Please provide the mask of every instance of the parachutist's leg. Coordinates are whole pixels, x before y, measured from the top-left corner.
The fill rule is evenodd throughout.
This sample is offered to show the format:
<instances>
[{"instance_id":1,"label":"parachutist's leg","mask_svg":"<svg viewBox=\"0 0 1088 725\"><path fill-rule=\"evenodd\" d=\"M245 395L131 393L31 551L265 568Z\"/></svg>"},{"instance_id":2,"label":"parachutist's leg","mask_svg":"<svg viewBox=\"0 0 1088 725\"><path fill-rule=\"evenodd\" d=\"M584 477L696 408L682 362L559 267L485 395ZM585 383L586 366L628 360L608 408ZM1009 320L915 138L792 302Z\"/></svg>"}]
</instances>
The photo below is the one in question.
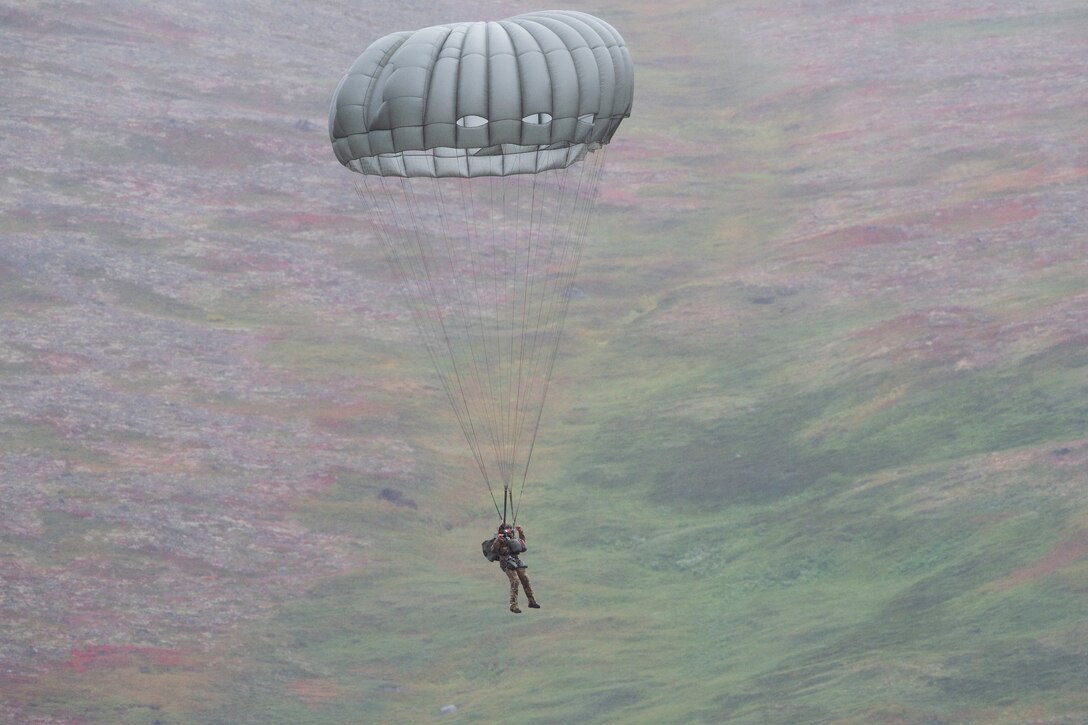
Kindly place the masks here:
<instances>
[{"instance_id":1,"label":"parachutist's leg","mask_svg":"<svg viewBox=\"0 0 1088 725\"><path fill-rule=\"evenodd\" d=\"M513 569L509 569L505 570L510 582L510 611L516 613L522 613L518 606L519 592L519 579L517 570Z\"/></svg>"},{"instance_id":2,"label":"parachutist's leg","mask_svg":"<svg viewBox=\"0 0 1088 725\"><path fill-rule=\"evenodd\" d=\"M517 573L526 594L530 608L540 608L539 604L536 600L528 577L525 569L518 569Z\"/></svg>"}]
</instances>

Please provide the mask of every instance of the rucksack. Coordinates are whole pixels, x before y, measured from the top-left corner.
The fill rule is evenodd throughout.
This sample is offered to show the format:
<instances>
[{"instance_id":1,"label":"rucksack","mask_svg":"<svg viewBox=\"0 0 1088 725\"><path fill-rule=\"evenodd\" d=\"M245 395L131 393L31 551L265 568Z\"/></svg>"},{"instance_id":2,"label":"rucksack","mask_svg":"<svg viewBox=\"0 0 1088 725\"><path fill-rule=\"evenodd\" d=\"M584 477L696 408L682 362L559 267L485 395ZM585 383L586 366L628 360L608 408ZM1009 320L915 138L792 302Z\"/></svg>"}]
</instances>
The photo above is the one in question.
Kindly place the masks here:
<instances>
[{"instance_id":1,"label":"rucksack","mask_svg":"<svg viewBox=\"0 0 1088 725\"><path fill-rule=\"evenodd\" d=\"M492 553L492 545L496 537L491 537L491 538L482 542L482 553L487 560L491 562L498 561L500 557L497 553Z\"/></svg>"}]
</instances>

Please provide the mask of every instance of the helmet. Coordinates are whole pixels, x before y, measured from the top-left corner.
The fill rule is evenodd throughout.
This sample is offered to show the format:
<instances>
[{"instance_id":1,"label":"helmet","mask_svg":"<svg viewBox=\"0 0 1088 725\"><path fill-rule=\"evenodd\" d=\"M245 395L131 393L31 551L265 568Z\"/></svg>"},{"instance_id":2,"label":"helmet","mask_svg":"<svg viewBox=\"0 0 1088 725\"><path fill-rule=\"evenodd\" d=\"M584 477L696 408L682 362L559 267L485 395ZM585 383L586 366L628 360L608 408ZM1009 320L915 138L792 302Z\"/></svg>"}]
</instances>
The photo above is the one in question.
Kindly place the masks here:
<instances>
[{"instance_id":1,"label":"helmet","mask_svg":"<svg viewBox=\"0 0 1088 725\"><path fill-rule=\"evenodd\" d=\"M498 530L499 534L507 535L513 532L513 527L509 524L504 522L499 525Z\"/></svg>"}]
</instances>

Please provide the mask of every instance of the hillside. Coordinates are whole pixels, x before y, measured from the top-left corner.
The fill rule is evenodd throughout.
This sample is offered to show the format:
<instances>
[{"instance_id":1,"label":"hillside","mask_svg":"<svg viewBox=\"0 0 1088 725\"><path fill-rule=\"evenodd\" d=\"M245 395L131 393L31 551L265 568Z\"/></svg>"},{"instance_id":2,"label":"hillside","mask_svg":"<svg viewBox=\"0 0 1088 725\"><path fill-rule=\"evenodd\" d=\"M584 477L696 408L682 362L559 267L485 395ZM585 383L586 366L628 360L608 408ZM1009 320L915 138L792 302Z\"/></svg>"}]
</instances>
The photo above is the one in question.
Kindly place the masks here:
<instances>
[{"instance_id":1,"label":"hillside","mask_svg":"<svg viewBox=\"0 0 1088 725\"><path fill-rule=\"evenodd\" d=\"M528 723L1083 723L1088 716L1088 231L1088 79L1083 70L1088 11L1072 0L1017 3L861 2L601 2L585 7L622 31L637 65L636 109L613 143L523 502L531 575L545 608L516 617L505 610L505 580L477 553L495 513L413 331L348 173L333 159L325 129L328 98L343 71L370 40L396 29L526 12L527 3L312 3L295 10L182 0L165 6L116 1L88 4L34 3L0 9L4 108L0 130L0 721L25 724L479 722L507 717Z\"/></svg>"}]
</instances>

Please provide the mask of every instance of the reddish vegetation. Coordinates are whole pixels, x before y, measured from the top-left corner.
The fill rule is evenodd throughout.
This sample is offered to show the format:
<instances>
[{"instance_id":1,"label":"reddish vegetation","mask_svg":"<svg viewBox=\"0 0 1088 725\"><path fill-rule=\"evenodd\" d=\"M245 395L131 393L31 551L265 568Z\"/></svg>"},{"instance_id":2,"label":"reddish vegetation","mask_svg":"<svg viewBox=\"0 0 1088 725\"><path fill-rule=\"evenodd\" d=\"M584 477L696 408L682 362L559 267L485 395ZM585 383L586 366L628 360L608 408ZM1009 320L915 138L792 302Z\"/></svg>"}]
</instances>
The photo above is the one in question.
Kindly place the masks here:
<instances>
[{"instance_id":1,"label":"reddish vegetation","mask_svg":"<svg viewBox=\"0 0 1088 725\"><path fill-rule=\"evenodd\" d=\"M839 251L852 248L877 245L893 244L905 242L911 238L911 234L904 228L900 226L877 224L867 224L848 227L804 238L798 243L830 243L829 251Z\"/></svg>"},{"instance_id":2,"label":"reddish vegetation","mask_svg":"<svg viewBox=\"0 0 1088 725\"><path fill-rule=\"evenodd\" d=\"M274 213L263 212L253 215L258 224L288 231L301 231L315 227L328 228L332 227L351 228L358 224L358 220L353 217L338 214L294 213Z\"/></svg>"},{"instance_id":3,"label":"reddish vegetation","mask_svg":"<svg viewBox=\"0 0 1088 725\"><path fill-rule=\"evenodd\" d=\"M1063 446L1052 451L1047 463L1052 467L1060 469L1074 469L1078 471L1088 470L1088 438L1077 441L1070 441Z\"/></svg>"},{"instance_id":4,"label":"reddish vegetation","mask_svg":"<svg viewBox=\"0 0 1088 725\"><path fill-rule=\"evenodd\" d=\"M336 474L330 473L325 473L323 474L316 474L310 477L310 481L319 489L323 489L334 485L339 482L339 478Z\"/></svg>"},{"instance_id":5,"label":"reddish vegetation","mask_svg":"<svg viewBox=\"0 0 1088 725\"><path fill-rule=\"evenodd\" d=\"M293 681L289 686L290 691L296 696L302 699L310 706L316 706L339 697L341 693L337 685L327 680L316 678L301 678Z\"/></svg>"},{"instance_id":6,"label":"reddish vegetation","mask_svg":"<svg viewBox=\"0 0 1088 725\"><path fill-rule=\"evenodd\" d=\"M63 374L72 373L91 366L93 361L86 356L75 353L71 353L51 351L42 354L39 359L48 369L51 374Z\"/></svg>"},{"instance_id":7,"label":"reddish vegetation","mask_svg":"<svg viewBox=\"0 0 1088 725\"><path fill-rule=\"evenodd\" d=\"M125 645L95 645L80 649L73 650L66 665L77 672L84 672L96 669L112 669L136 666L173 667L186 667L192 664L187 651L183 650Z\"/></svg>"},{"instance_id":8,"label":"reddish vegetation","mask_svg":"<svg viewBox=\"0 0 1088 725\"><path fill-rule=\"evenodd\" d=\"M597 199L597 203L603 205L628 206L637 206L644 201L630 188L617 188L613 189L602 189L599 193Z\"/></svg>"},{"instance_id":9,"label":"reddish vegetation","mask_svg":"<svg viewBox=\"0 0 1088 725\"><path fill-rule=\"evenodd\" d=\"M964 10L952 10L944 12L928 12L892 13L876 15L855 16L848 21L852 25L881 25L885 24L900 25L909 25L923 23L943 22L973 18L983 17L984 13L979 10L966 9Z\"/></svg>"},{"instance_id":10,"label":"reddish vegetation","mask_svg":"<svg viewBox=\"0 0 1088 725\"><path fill-rule=\"evenodd\" d=\"M923 309L914 310L883 321L870 327L861 329L851 334L852 339L878 338L892 336L899 338L909 338L931 326L931 319L938 315L942 316L946 322L957 319L967 319L972 313L972 309L962 306L952 306L943 308Z\"/></svg>"},{"instance_id":11,"label":"reddish vegetation","mask_svg":"<svg viewBox=\"0 0 1088 725\"><path fill-rule=\"evenodd\" d=\"M823 143L842 140L863 135L864 130L859 128L853 128L820 134L815 137L817 141Z\"/></svg>"},{"instance_id":12,"label":"reddish vegetation","mask_svg":"<svg viewBox=\"0 0 1088 725\"><path fill-rule=\"evenodd\" d=\"M392 409L388 404L366 400L338 405L327 405L313 415L314 424L325 430L340 431L349 431L361 420L369 420L380 419L389 414Z\"/></svg>"},{"instance_id":13,"label":"reddish vegetation","mask_svg":"<svg viewBox=\"0 0 1088 725\"><path fill-rule=\"evenodd\" d=\"M997 199L969 203L937 211L932 216L932 222L939 230L952 232L997 227L1016 222L1034 219L1039 213L1032 202L1020 199Z\"/></svg>"},{"instance_id":14,"label":"reddish vegetation","mask_svg":"<svg viewBox=\"0 0 1088 725\"><path fill-rule=\"evenodd\" d=\"M288 260L261 253L254 253L229 257L222 255L216 255L203 258L200 262L201 271L224 273L265 272L285 271L291 269L291 264Z\"/></svg>"},{"instance_id":15,"label":"reddish vegetation","mask_svg":"<svg viewBox=\"0 0 1088 725\"><path fill-rule=\"evenodd\" d=\"M1030 565L1014 572L1010 575L988 586L987 589L993 591L1004 591L1023 584L1028 584L1071 564L1082 557L1088 555L1088 531L1081 530L1071 538L1065 541L1041 559Z\"/></svg>"}]
</instances>

